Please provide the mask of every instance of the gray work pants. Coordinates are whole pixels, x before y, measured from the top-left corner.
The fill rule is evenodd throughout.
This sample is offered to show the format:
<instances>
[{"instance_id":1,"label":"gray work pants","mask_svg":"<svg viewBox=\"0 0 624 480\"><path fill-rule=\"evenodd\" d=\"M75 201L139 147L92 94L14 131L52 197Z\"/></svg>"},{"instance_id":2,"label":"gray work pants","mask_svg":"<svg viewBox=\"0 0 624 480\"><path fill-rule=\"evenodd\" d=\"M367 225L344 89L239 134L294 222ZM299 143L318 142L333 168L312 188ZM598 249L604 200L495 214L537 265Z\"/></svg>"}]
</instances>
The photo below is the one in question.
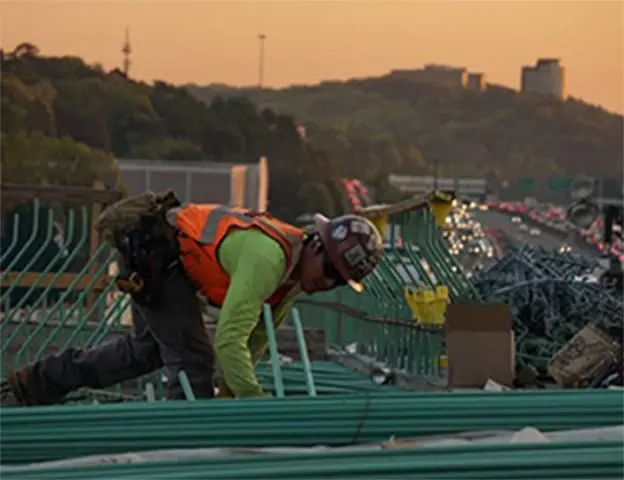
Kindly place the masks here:
<instances>
[{"instance_id":1,"label":"gray work pants","mask_svg":"<svg viewBox=\"0 0 624 480\"><path fill-rule=\"evenodd\" d=\"M214 355L210 340L203 323L201 303L191 282L181 269L176 269L169 274L159 307L153 309L133 303L133 332L88 350L71 348L34 364L28 370L28 389L36 402L45 404L56 403L70 392L82 387L103 388L144 375L164 366L167 380L167 399L184 399L178 375L182 369L187 375L197 398L210 398L214 396L213 381Z\"/></svg>"}]
</instances>

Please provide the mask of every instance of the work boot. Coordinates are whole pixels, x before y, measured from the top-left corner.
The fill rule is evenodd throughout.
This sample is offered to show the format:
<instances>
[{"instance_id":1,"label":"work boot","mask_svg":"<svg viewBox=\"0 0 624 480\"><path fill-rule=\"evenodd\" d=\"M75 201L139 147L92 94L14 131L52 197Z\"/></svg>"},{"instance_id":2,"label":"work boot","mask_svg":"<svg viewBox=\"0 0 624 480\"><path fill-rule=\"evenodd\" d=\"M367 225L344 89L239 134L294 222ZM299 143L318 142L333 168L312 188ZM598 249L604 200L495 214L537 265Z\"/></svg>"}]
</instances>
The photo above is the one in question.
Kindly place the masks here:
<instances>
[{"instance_id":1,"label":"work boot","mask_svg":"<svg viewBox=\"0 0 624 480\"><path fill-rule=\"evenodd\" d=\"M21 405L13 393L9 384L7 380L3 380L0 384L0 407L13 407Z\"/></svg>"},{"instance_id":2,"label":"work boot","mask_svg":"<svg viewBox=\"0 0 624 480\"><path fill-rule=\"evenodd\" d=\"M31 406L36 404L29 391L28 385L29 369L25 367L24 369L11 373L7 379L3 380L0 386L0 405L4 407L7 406Z\"/></svg>"}]
</instances>

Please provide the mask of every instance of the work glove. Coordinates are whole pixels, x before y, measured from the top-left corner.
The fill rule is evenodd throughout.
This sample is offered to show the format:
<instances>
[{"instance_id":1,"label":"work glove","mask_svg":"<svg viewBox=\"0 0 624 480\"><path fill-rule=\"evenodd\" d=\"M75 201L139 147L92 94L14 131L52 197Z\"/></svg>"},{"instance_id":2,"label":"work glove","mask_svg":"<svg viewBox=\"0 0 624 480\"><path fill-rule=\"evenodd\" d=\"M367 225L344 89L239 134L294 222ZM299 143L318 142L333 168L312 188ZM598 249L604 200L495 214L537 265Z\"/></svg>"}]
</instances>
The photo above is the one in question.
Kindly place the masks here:
<instances>
[{"instance_id":1,"label":"work glove","mask_svg":"<svg viewBox=\"0 0 624 480\"><path fill-rule=\"evenodd\" d=\"M219 378L216 383L216 388L217 386L218 392L215 398L222 399L231 399L235 398L235 396L231 390L230 390L225 381L223 378Z\"/></svg>"}]
</instances>

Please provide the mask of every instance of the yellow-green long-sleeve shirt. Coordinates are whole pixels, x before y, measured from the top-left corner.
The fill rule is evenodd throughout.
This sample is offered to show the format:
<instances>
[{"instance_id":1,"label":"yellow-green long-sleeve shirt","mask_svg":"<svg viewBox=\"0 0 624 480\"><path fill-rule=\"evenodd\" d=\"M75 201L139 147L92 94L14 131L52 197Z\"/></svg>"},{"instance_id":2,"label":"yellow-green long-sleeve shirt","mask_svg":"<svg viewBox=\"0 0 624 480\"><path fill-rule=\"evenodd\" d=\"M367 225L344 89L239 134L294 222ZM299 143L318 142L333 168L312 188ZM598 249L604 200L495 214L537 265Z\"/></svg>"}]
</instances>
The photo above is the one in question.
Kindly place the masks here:
<instances>
[{"instance_id":1,"label":"yellow-green long-sleeve shirt","mask_svg":"<svg viewBox=\"0 0 624 480\"><path fill-rule=\"evenodd\" d=\"M226 384L236 397L258 396L263 393L255 374L255 364L266 351L267 339L261 315L263 305L279 287L286 269L286 258L280 244L260 231L251 229L231 232L221 243L218 253L219 263L230 276L230 285L221 310L214 340L214 348L222 369ZM285 317L299 293L295 291L283 300L274 313L274 321L277 327Z\"/></svg>"}]
</instances>

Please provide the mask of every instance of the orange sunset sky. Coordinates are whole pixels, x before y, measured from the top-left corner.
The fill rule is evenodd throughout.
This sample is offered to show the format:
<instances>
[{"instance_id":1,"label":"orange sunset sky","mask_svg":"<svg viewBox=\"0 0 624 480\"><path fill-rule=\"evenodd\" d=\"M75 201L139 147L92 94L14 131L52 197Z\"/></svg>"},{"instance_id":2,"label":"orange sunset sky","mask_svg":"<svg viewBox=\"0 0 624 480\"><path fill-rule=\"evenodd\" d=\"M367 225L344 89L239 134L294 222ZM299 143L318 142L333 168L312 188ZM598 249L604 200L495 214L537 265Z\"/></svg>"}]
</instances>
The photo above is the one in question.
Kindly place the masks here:
<instances>
[{"instance_id":1,"label":"orange sunset sky","mask_svg":"<svg viewBox=\"0 0 624 480\"><path fill-rule=\"evenodd\" d=\"M109 68L121 65L120 51L126 25L130 27L133 52L132 76L145 80L162 79L175 83L192 82L202 84L217 82L247 86L258 81L258 33L266 34L265 84L272 86L317 82L321 80L380 75L394 68L409 68L432 62L461 66L486 73L488 81L518 88L521 65L533 63L537 57L560 57L567 68L569 94L623 113L624 4L621 0L555 1L387 0L298 1L294 0L194 1L15 0L0 2L2 47L9 50L22 41L33 42L47 55L74 54Z\"/></svg>"}]
</instances>

